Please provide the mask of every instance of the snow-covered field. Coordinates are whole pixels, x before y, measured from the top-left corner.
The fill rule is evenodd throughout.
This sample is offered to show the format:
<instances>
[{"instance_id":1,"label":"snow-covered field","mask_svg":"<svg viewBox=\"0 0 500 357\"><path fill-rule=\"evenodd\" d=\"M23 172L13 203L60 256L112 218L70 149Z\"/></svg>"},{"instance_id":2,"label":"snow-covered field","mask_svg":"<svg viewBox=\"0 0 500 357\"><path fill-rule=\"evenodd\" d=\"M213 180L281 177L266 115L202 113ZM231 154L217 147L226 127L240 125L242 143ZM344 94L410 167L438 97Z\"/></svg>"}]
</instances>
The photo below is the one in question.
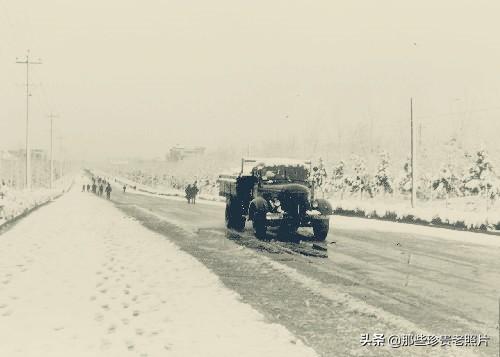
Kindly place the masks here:
<instances>
[{"instance_id":1,"label":"snow-covered field","mask_svg":"<svg viewBox=\"0 0 500 357\"><path fill-rule=\"evenodd\" d=\"M34 189L30 191L26 190L20 190L10 189L6 187L3 190L3 199L0 194L0 225L1 225L38 206L53 199L61 194L69 188L73 180L73 176L66 176L54 183L54 188L50 189L44 188Z\"/></svg>"},{"instance_id":2,"label":"snow-covered field","mask_svg":"<svg viewBox=\"0 0 500 357\"><path fill-rule=\"evenodd\" d=\"M44 357L71 356L201 356L316 356L315 352L306 346L281 325L267 323L261 314L241 301L236 293L224 287L217 276L191 256L185 253L163 236L150 231L103 199L91 194L80 192L78 182L72 190L49 205L32 213L2 235L0 241L0 337L0 356Z\"/></svg>"}]
</instances>

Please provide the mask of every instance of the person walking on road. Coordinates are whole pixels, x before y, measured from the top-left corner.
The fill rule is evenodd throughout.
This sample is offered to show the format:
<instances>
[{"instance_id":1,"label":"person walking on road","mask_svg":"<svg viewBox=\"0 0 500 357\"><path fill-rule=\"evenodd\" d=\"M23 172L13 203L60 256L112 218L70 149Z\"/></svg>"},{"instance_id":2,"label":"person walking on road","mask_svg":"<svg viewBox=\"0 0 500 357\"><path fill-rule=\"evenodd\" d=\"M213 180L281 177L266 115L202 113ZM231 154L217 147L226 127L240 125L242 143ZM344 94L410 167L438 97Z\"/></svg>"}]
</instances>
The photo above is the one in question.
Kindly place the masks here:
<instances>
[{"instance_id":1,"label":"person walking on road","mask_svg":"<svg viewBox=\"0 0 500 357\"><path fill-rule=\"evenodd\" d=\"M196 195L198 194L199 190L197 186L197 181L195 181L192 186L191 189L191 200L193 204L196 204Z\"/></svg>"},{"instance_id":2,"label":"person walking on road","mask_svg":"<svg viewBox=\"0 0 500 357\"><path fill-rule=\"evenodd\" d=\"M90 192L90 184L87 184L86 187L87 192Z\"/></svg>"},{"instance_id":3,"label":"person walking on road","mask_svg":"<svg viewBox=\"0 0 500 357\"><path fill-rule=\"evenodd\" d=\"M96 194L97 186L95 182L95 180L92 185L92 193Z\"/></svg>"},{"instance_id":4,"label":"person walking on road","mask_svg":"<svg viewBox=\"0 0 500 357\"><path fill-rule=\"evenodd\" d=\"M186 198L189 205L191 202L192 194L192 190L191 183L190 185L189 183L185 189Z\"/></svg>"},{"instance_id":5,"label":"person walking on road","mask_svg":"<svg viewBox=\"0 0 500 357\"><path fill-rule=\"evenodd\" d=\"M102 196L104 188L102 182L99 186L99 196Z\"/></svg>"},{"instance_id":6,"label":"person walking on road","mask_svg":"<svg viewBox=\"0 0 500 357\"><path fill-rule=\"evenodd\" d=\"M126 191L126 185L123 185L123 193L127 192Z\"/></svg>"},{"instance_id":7,"label":"person walking on road","mask_svg":"<svg viewBox=\"0 0 500 357\"><path fill-rule=\"evenodd\" d=\"M110 183L108 183L106 187L106 195L108 200L110 200L110 197L112 189Z\"/></svg>"}]
</instances>

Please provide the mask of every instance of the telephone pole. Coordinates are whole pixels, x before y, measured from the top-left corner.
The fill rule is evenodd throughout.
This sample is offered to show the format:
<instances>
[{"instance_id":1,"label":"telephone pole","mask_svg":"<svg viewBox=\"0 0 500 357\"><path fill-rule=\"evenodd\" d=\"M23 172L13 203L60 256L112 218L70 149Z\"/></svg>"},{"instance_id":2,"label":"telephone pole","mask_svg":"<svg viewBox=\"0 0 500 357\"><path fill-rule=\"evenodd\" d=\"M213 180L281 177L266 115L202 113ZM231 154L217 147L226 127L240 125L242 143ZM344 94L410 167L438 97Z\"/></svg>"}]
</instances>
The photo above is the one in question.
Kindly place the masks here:
<instances>
[{"instance_id":1,"label":"telephone pole","mask_svg":"<svg viewBox=\"0 0 500 357\"><path fill-rule=\"evenodd\" d=\"M62 140L62 136L60 136L58 137L59 143L59 151L60 159L59 157L60 163L59 174L59 178L62 178L63 174L63 165L64 161L63 157Z\"/></svg>"},{"instance_id":2,"label":"telephone pole","mask_svg":"<svg viewBox=\"0 0 500 357\"><path fill-rule=\"evenodd\" d=\"M410 118L411 140L411 207L414 208L416 203L416 171L415 173L416 165L416 145L414 125L413 114L413 98L410 98Z\"/></svg>"},{"instance_id":3,"label":"telephone pole","mask_svg":"<svg viewBox=\"0 0 500 357\"><path fill-rule=\"evenodd\" d=\"M21 64L26 64L26 157L25 180L25 186L29 191L31 188L31 157L29 135L29 99L30 95L29 88L30 83L29 80L29 66L35 64L39 64L43 63L40 60L36 61L30 61L30 52L28 49L25 60L18 60L16 57L16 63Z\"/></svg>"},{"instance_id":4,"label":"telephone pole","mask_svg":"<svg viewBox=\"0 0 500 357\"><path fill-rule=\"evenodd\" d=\"M53 175L54 171L53 162L53 119L59 117L57 116L52 113L47 116L50 118L50 187L52 190L53 186Z\"/></svg>"}]
</instances>

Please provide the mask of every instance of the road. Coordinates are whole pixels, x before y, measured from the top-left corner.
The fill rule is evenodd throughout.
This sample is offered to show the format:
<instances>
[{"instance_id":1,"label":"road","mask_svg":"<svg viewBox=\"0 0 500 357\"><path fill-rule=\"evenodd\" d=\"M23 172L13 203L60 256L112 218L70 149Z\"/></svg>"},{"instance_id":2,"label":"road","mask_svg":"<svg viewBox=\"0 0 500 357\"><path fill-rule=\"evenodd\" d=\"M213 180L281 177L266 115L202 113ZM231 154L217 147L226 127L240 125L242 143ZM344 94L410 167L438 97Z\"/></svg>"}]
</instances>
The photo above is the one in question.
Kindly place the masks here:
<instances>
[{"instance_id":1,"label":"road","mask_svg":"<svg viewBox=\"0 0 500 357\"><path fill-rule=\"evenodd\" d=\"M332 229L327 239L327 258L318 258L280 249L284 245L258 241L254 238L249 224L242 234L224 229L223 206L215 203L190 205L181 200L120 192L116 188L111 199L115 205L150 229L162 234L218 275L225 286L237 292L242 300L263 314L268 321L283 325L322 356L498 356L498 331L500 286L500 238L495 236L343 217L334 217L331 223ZM441 342L435 347L417 346L394 348L386 346L361 346L361 334L408 335L422 334L428 336L479 334L490 336L488 346L442 347ZM303 240L310 240L310 233L305 229L298 233Z\"/></svg>"}]
</instances>

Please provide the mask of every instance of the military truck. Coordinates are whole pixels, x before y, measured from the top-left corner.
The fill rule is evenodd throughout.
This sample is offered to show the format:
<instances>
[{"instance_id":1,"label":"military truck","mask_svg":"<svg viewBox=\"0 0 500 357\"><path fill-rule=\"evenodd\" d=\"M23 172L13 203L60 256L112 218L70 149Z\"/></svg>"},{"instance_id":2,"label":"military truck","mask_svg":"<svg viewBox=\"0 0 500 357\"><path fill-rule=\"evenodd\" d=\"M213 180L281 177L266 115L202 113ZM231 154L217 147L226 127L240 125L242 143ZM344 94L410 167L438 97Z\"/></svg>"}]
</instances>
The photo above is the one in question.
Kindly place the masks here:
<instances>
[{"instance_id":1,"label":"military truck","mask_svg":"<svg viewBox=\"0 0 500 357\"><path fill-rule=\"evenodd\" d=\"M278 158L252 159L242 158L240 172L219 175L219 194L226 198L225 221L227 228L242 231L247 220L251 221L255 234L259 238L265 238L269 227L279 227L279 229L288 233L293 233L300 227L312 227L315 239L322 241L326 239L329 229L329 219L333 212L331 204L327 200L315 197L314 190L314 183L311 177L312 166L310 161Z\"/></svg>"}]
</instances>

